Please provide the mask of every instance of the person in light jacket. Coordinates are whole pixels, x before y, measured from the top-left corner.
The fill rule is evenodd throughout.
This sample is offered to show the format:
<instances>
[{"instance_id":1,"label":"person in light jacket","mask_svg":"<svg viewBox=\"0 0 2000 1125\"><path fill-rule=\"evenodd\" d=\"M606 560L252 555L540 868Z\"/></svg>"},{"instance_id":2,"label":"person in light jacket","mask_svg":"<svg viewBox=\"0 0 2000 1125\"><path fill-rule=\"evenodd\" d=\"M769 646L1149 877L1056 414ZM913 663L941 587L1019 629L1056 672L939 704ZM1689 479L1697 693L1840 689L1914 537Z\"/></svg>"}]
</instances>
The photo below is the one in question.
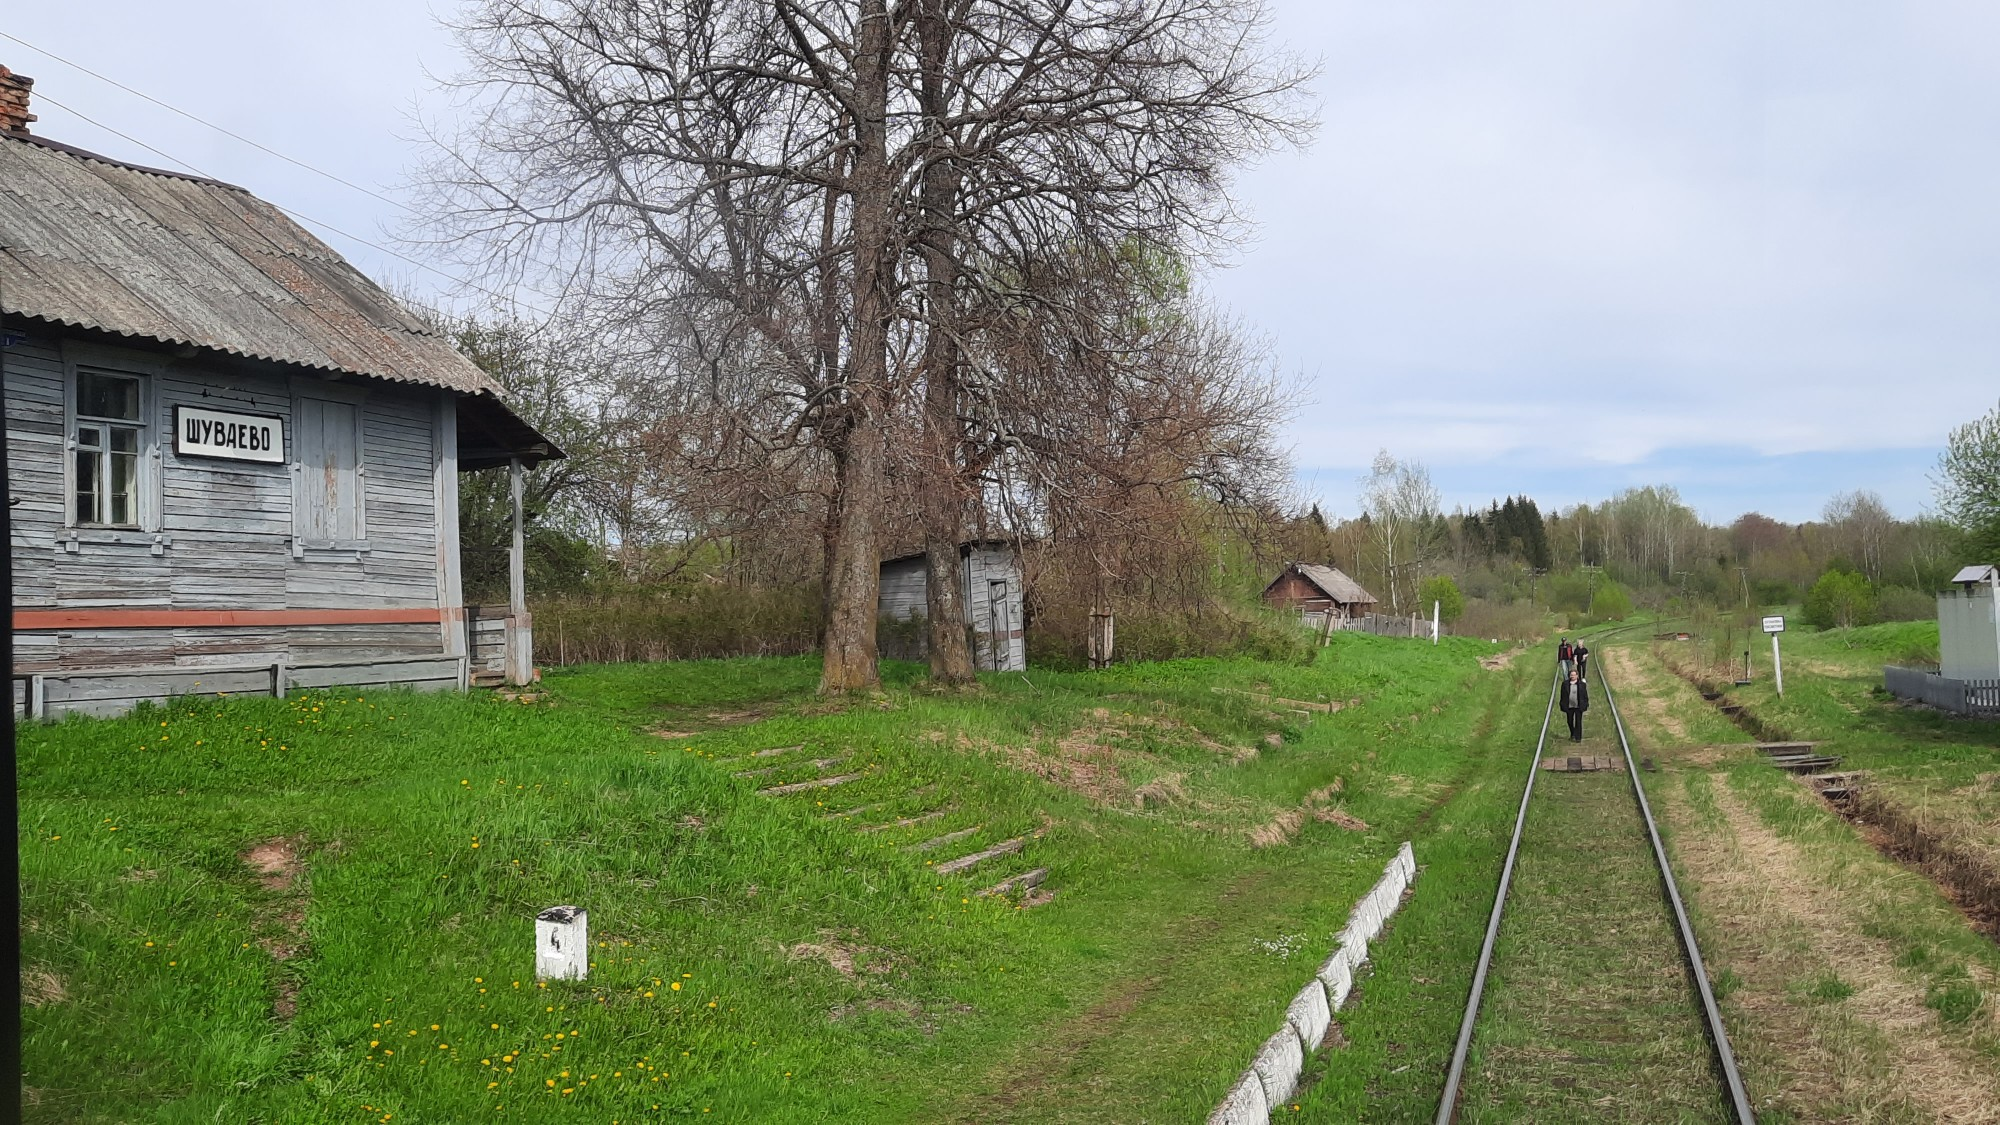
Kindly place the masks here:
<instances>
[{"instance_id":1,"label":"person in light jacket","mask_svg":"<svg viewBox=\"0 0 2000 1125\"><path fill-rule=\"evenodd\" d=\"M1561 685L1559 704L1567 719L1571 742L1578 742L1582 740L1583 715L1589 708L1588 686L1580 671L1572 671L1570 677Z\"/></svg>"}]
</instances>

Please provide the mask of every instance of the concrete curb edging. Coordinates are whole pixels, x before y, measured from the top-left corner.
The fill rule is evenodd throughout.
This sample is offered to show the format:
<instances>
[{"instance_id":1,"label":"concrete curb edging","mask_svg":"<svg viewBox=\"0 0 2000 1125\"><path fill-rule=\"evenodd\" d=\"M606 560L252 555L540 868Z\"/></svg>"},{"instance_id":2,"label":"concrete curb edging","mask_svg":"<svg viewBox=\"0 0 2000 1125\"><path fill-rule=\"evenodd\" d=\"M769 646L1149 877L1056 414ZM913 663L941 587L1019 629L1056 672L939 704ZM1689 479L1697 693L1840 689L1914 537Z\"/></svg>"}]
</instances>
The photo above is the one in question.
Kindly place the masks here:
<instances>
[{"instance_id":1,"label":"concrete curb edging","mask_svg":"<svg viewBox=\"0 0 2000 1125\"><path fill-rule=\"evenodd\" d=\"M1336 940L1336 949L1285 1010L1284 1024L1263 1044L1250 1065L1208 1119L1208 1125L1268 1125L1270 1118L1295 1091L1307 1059L1319 1049L1331 1024L1332 1014L1341 1008L1351 992L1355 972L1368 960L1367 943L1376 939L1400 905L1402 895L1418 875L1411 844L1405 841L1387 865L1383 876L1357 904Z\"/></svg>"}]
</instances>

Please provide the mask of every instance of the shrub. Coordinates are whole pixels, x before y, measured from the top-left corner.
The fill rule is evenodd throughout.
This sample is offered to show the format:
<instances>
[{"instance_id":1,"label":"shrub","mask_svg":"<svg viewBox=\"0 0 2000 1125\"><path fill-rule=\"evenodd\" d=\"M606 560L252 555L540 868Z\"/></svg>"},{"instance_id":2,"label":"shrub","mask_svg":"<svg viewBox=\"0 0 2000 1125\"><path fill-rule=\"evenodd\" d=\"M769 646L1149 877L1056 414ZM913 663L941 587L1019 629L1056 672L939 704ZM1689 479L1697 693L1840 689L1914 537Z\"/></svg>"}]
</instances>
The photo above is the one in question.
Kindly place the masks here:
<instances>
[{"instance_id":1,"label":"shrub","mask_svg":"<svg viewBox=\"0 0 2000 1125\"><path fill-rule=\"evenodd\" d=\"M1467 602L1465 611L1453 631L1458 635L1503 640L1533 640L1541 638L1547 631L1547 624L1542 611L1524 601L1503 603L1474 598Z\"/></svg>"},{"instance_id":2,"label":"shrub","mask_svg":"<svg viewBox=\"0 0 2000 1125\"><path fill-rule=\"evenodd\" d=\"M1600 586L1590 604L1590 613L1596 619L1608 621L1622 621L1632 613L1632 599L1619 584L1607 581Z\"/></svg>"},{"instance_id":3,"label":"shrub","mask_svg":"<svg viewBox=\"0 0 2000 1125\"><path fill-rule=\"evenodd\" d=\"M1934 596L1906 587L1895 586L1884 588L1877 597L1875 619L1881 622L1918 621L1931 620L1936 616L1936 600Z\"/></svg>"},{"instance_id":4,"label":"shrub","mask_svg":"<svg viewBox=\"0 0 2000 1125\"><path fill-rule=\"evenodd\" d=\"M547 664L697 659L749 655L793 655L814 650L819 642L819 603L817 587L697 586L675 591L627 590L598 597L572 596L533 601L536 658Z\"/></svg>"},{"instance_id":5,"label":"shrub","mask_svg":"<svg viewBox=\"0 0 2000 1125\"><path fill-rule=\"evenodd\" d=\"M1436 603L1441 620L1446 623L1456 622L1465 611L1465 600L1455 581L1448 575L1437 575L1423 580L1418 589L1419 608Z\"/></svg>"},{"instance_id":6,"label":"shrub","mask_svg":"<svg viewBox=\"0 0 2000 1125\"><path fill-rule=\"evenodd\" d=\"M1797 592L1792 584L1781 580L1759 580L1753 584L1753 592L1755 603L1759 606L1780 606L1790 604L1795 600Z\"/></svg>"},{"instance_id":7,"label":"shrub","mask_svg":"<svg viewBox=\"0 0 2000 1125\"><path fill-rule=\"evenodd\" d=\"M1875 596L1866 579L1859 574L1844 569L1828 569L1807 593L1804 603L1804 614L1808 622L1820 629L1846 628L1873 623L1875 611Z\"/></svg>"}]
</instances>

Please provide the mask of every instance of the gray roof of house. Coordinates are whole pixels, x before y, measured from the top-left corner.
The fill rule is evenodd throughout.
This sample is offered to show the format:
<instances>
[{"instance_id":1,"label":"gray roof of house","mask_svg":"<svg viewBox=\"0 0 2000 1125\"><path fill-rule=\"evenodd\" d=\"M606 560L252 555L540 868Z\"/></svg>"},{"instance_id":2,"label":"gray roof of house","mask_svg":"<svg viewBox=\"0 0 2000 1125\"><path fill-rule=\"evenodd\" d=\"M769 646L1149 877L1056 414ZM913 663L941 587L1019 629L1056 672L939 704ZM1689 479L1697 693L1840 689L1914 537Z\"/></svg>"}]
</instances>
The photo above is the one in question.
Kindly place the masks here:
<instances>
[{"instance_id":1,"label":"gray roof of house","mask_svg":"<svg viewBox=\"0 0 2000 1125\"><path fill-rule=\"evenodd\" d=\"M1962 568L1952 579L1953 583L1981 582L1988 581L1997 568L1992 564L1974 564Z\"/></svg>"},{"instance_id":2,"label":"gray roof of house","mask_svg":"<svg viewBox=\"0 0 2000 1125\"><path fill-rule=\"evenodd\" d=\"M1373 604L1378 600L1352 579L1336 568L1318 564L1294 563L1295 569L1336 602L1343 604Z\"/></svg>"},{"instance_id":3,"label":"gray roof of house","mask_svg":"<svg viewBox=\"0 0 2000 1125\"><path fill-rule=\"evenodd\" d=\"M240 188L206 179L131 165L24 133L0 132L0 311L26 318L168 344L197 346L241 357L449 390L481 400L476 411L514 439L541 438L499 403L500 387L438 332L273 205Z\"/></svg>"}]
</instances>

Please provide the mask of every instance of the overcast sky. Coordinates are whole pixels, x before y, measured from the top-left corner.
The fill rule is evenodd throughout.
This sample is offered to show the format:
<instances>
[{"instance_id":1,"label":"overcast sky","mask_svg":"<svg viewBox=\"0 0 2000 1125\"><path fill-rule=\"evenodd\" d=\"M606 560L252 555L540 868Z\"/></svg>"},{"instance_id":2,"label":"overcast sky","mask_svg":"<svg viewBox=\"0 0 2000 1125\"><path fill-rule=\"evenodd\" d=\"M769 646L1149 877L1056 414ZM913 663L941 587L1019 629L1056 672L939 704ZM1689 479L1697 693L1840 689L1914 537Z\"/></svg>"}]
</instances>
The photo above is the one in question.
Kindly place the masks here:
<instances>
[{"instance_id":1,"label":"overcast sky","mask_svg":"<svg viewBox=\"0 0 2000 1125\"><path fill-rule=\"evenodd\" d=\"M1548 509L1644 483L1671 483L1713 521L1754 508L1784 519L1812 518L1832 492L1872 487L1905 517L1929 503L1928 476L1948 429L1994 408L2000 380L2000 5L1972 3L1359 3L1277 0L1273 36L1296 53L1322 60L1320 133L1310 151L1274 155L1241 176L1239 197L1261 232L1209 285L1216 297L1268 341L1301 397L1290 431L1302 497L1351 514L1358 477L1379 447L1427 463L1451 506L1526 491ZM341 5L98 1L16 6L0 30L394 200L421 150L413 115L444 105L433 80L461 66L432 10L400 0L345 0ZM300 214L388 246L403 217L396 207L265 154L2 38L0 62L37 79L38 133L145 164L185 164L245 187ZM319 232L379 280L421 292L452 283L323 228ZM163 158L78 117L78 113L171 155Z\"/></svg>"}]
</instances>

